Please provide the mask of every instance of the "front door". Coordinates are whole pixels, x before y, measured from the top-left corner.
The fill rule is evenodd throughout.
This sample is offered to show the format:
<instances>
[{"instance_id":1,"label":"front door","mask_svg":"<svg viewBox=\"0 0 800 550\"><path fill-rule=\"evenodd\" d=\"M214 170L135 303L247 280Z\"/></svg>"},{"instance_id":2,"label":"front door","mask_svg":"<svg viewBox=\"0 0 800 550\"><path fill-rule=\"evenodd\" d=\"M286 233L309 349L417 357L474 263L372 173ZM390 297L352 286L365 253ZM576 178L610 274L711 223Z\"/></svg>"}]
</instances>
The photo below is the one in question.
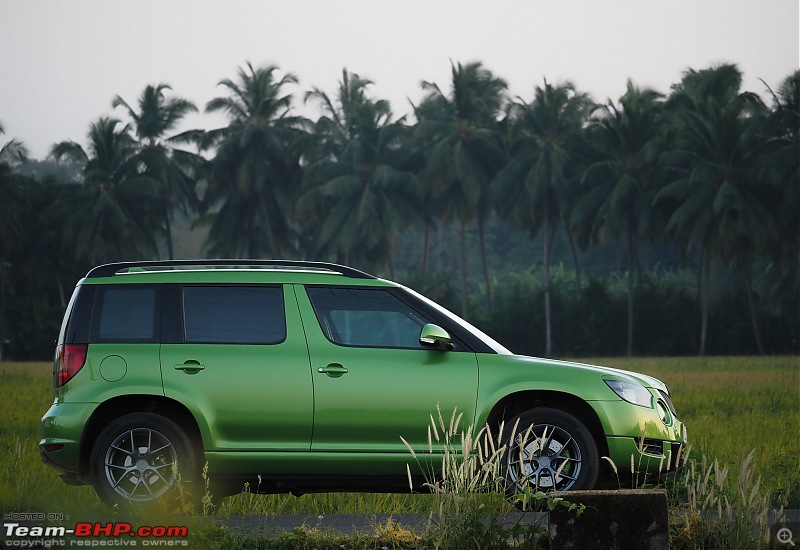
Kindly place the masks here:
<instances>
[{"instance_id":1,"label":"front door","mask_svg":"<svg viewBox=\"0 0 800 550\"><path fill-rule=\"evenodd\" d=\"M435 351L423 348L419 342L420 329L431 321L387 288L364 288L297 285L298 301L308 339L314 385L314 429L312 439L312 451L364 453L398 453L405 461L409 455L401 436L418 451L428 452L428 427L432 416L437 419L437 406L448 425L454 409L463 414L462 429L472 422L475 413L478 378L476 354L459 346L453 351Z\"/></svg>"}]
</instances>

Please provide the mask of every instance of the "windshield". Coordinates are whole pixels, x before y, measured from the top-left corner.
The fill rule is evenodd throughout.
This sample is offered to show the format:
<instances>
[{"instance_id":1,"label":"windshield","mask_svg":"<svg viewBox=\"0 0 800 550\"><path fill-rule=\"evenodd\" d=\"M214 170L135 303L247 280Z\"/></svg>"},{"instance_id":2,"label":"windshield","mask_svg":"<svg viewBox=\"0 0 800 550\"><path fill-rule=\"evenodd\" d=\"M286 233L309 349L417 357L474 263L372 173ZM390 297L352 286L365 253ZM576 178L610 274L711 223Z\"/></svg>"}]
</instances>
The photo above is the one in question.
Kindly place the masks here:
<instances>
[{"instance_id":1,"label":"windshield","mask_svg":"<svg viewBox=\"0 0 800 550\"><path fill-rule=\"evenodd\" d=\"M402 287L407 291L413 294L432 308L454 322L463 327L482 341L492 349L496 354L513 355L513 353L501 344L479 329L455 314L433 301L413 290L407 287Z\"/></svg>"}]
</instances>

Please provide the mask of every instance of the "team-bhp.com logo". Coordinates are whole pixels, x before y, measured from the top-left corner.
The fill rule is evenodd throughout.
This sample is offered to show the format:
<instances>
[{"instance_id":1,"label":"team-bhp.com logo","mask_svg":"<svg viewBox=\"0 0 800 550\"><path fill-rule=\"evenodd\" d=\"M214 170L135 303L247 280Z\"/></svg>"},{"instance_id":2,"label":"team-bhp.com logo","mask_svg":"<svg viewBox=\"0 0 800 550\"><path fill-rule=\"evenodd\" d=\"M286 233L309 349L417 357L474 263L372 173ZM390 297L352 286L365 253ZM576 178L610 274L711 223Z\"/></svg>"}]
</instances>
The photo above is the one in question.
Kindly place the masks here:
<instances>
[{"instance_id":1,"label":"team-bhp.com logo","mask_svg":"<svg viewBox=\"0 0 800 550\"><path fill-rule=\"evenodd\" d=\"M4 545L8 547L23 548L79 547L134 547L138 546L151 547L165 547L188 546L188 526L135 526L126 522L93 523L89 522L78 522L73 529L62 526L35 526L23 525L17 522L6 521L3 525Z\"/></svg>"}]
</instances>

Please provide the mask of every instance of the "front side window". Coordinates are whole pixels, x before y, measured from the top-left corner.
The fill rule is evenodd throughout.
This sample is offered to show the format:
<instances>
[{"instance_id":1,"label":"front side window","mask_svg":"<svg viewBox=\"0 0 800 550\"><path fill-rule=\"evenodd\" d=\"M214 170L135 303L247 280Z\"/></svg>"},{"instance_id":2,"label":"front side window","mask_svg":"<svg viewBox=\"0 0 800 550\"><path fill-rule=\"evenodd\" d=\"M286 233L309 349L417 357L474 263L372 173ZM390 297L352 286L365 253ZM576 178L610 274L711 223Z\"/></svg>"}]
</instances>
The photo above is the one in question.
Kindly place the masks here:
<instances>
[{"instance_id":1,"label":"front side window","mask_svg":"<svg viewBox=\"0 0 800 550\"><path fill-rule=\"evenodd\" d=\"M278 286L187 286L183 288L185 328L185 342L196 343L275 344L285 340L286 330L282 288Z\"/></svg>"},{"instance_id":2,"label":"front side window","mask_svg":"<svg viewBox=\"0 0 800 550\"><path fill-rule=\"evenodd\" d=\"M308 286L307 291L322 329L328 339L336 344L348 346L392 348L423 349L419 342L420 328L430 321L386 289L374 289L319 287Z\"/></svg>"}]
</instances>

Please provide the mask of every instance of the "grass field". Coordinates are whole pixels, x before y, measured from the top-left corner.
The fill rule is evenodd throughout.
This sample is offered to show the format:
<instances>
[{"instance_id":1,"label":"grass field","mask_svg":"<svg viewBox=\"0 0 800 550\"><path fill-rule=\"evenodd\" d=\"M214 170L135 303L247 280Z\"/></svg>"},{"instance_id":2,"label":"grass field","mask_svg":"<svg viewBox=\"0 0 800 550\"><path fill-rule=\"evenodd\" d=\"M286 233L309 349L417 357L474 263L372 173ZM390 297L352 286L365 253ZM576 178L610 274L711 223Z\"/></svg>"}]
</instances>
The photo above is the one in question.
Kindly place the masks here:
<instances>
[{"instance_id":1,"label":"grass field","mask_svg":"<svg viewBox=\"0 0 800 550\"><path fill-rule=\"evenodd\" d=\"M740 455L754 450L757 471L776 504L787 491L789 495L789 507L800 508L800 360L796 357L714 357L710 358L629 358L590 359L586 361L655 375L669 385L680 417L687 423L693 457L705 455L730 467L732 475L736 475ZM40 461L37 448L39 419L52 401L52 365L45 363L6 363L0 363L0 407L3 419L0 423L0 507L3 512L33 512L95 515L107 512L90 487L68 487ZM229 514L326 513L402 513L428 512L431 498L426 495L347 494L308 495L298 498L286 495L270 496L244 494L225 500L220 512Z\"/></svg>"}]
</instances>

